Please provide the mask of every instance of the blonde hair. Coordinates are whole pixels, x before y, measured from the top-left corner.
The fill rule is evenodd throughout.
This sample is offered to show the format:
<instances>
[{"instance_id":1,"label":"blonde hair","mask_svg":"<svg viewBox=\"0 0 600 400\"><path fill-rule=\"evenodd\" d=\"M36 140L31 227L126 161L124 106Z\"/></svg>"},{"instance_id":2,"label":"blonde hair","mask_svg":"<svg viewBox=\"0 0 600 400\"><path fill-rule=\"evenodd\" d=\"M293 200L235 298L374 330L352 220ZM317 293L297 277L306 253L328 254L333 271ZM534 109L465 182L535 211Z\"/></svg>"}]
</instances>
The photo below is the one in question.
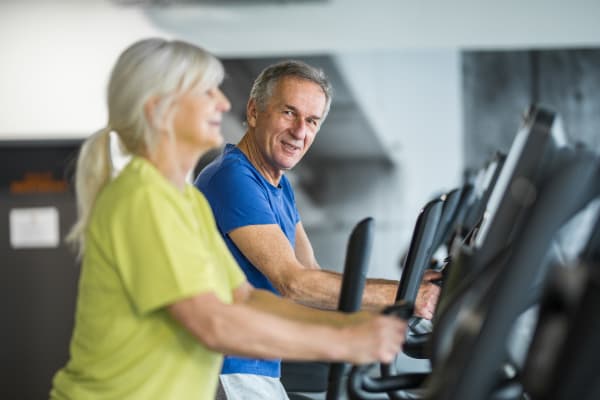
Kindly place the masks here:
<instances>
[{"instance_id":1,"label":"blonde hair","mask_svg":"<svg viewBox=\"0 0 600 400\"><path fill-rule=\"evenodd\" d=\"M78 218L67 237L67 242L74 245L80 257L83 253L85 231L97 196L110 179L112 168L110 157L110 131L116 132L126 151L135 155L155 152L158 135L157 126L165 126L170 127L174 101L179 94L195 88L209 88L220 84L224 75L223 66L217 58L201 48L183 41L169 41L157 38L140 40L127 48L119 57L111 73L107 92L108 123L106 127L94 133L82 144L76 165L75 186L77 201ZM154 121L149 121L143 106L153 97L158 98L156 110L152 117Z\"/></svg>"}]
</instances>

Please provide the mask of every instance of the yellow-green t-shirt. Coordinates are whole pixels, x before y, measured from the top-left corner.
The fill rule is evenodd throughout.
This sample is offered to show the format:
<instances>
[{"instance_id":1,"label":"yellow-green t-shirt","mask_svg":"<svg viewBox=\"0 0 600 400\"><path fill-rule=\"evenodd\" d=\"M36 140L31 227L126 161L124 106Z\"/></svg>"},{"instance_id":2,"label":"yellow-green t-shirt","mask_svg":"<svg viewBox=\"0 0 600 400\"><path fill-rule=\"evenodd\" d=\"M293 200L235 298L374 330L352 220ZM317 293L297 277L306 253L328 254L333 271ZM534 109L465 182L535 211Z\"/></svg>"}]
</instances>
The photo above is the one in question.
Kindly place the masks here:
<instances>
[{"instance_id":1,"label":"yellow-green t-shirt","mask_svg":"<svg viewBox=\"0 0 600 400\"><path fill-rule=\"evenodd\" d=\"M170 317L165 307L181 299L205 292L212 292L223 302L232 303L232 290L244 282L245 277L230 254L217 230L210 208L202 194L189 184L183 193L170 184L150 163L141 158L134 158L118 177L103 189L97 199L87 228L74 329L70 347L70 361L54 377L51 399L213 399L222 360L221 355L207 349Z\"/></svg>"}]
</instances>

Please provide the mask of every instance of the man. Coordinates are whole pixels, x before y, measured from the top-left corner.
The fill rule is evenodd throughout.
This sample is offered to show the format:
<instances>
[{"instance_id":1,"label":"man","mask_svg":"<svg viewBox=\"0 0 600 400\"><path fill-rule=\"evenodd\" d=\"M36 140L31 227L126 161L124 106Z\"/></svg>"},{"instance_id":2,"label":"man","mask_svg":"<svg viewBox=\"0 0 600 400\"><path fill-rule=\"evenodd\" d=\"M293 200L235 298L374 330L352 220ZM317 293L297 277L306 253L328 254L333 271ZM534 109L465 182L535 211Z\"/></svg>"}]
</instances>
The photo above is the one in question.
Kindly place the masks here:
<instances>
[{"instance_id":1,"label":"man","mask_svg":"<svg viewBox=\"0 0 600 400\"><path fill-rule=\"evenodd\" d=\"M301 62L287 61L267 67L255 80L246 109L247 131L237 146L228 144L221 155L200 173L195 183L207 198L213 210L218 227L229 248L252 284L310 306L333 309L337 306L342 279L340 274L322 270L315 258L311 244L303 227L295 204L294 193L284 173L294 167L307 152L327 115L331 101L331 87L323 72ZM251 360L226 356L220 381L230 399L236 398L235 391L241 387L245 398L254 398L250 393L256 384L255 375L277 380L279 376L280 364L278 360ZM364 290L363 308L376 309L394 302L398 284L395 280L369 279ZM430 319L439 295L439 288L428 281L440 278L438 273L428 273L424 279L415 308L418 316Z\"/></svg>"}]
</instances>

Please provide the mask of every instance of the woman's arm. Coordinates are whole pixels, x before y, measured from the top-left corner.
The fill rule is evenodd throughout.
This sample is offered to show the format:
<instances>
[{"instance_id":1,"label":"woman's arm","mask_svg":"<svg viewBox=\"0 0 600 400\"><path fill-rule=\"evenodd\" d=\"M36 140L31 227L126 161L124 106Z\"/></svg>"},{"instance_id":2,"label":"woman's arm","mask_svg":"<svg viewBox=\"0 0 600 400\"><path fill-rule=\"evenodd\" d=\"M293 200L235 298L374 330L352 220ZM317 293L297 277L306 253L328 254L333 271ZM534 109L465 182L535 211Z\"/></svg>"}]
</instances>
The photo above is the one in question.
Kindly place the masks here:
<instances>
[{"instance_id":1,"label":"woman's arm","mask_svg":"<svg viewBox=\"0 0 600 400\"><path fill-rule=\"evenodd\" d=\"M234 292L235 303L231 304L222 303L213 293L203 293L168 306L169 313L202 343L212 350L233 355L264 358L282 358L296 360L312 360L345 361L353 363L364 363L377 361L390 362L400 349L404 340L406 323L397 318L363 313L359 317L310 309L275 296L266 295L261 291L243 286ZM325 318L326 315L334 315L333 318Z\"/></svg>"},{"instance_id":2,"label":"woman's arm","mask_svg":"<svg viewBox=\"0 0 600 400\"><path fill-rule=\"evenodd\" d=\"M363 311L352 313L344 313L323 309L318 309L300 304L290 299L278 296L268 291L253 288L247 281L234 291L234 303L245 303L256 309L288 319L302 322L322 324L330 325L336 327L342 327L369 320L374 316L371 311Z\"/></svg>"}]
</instances>

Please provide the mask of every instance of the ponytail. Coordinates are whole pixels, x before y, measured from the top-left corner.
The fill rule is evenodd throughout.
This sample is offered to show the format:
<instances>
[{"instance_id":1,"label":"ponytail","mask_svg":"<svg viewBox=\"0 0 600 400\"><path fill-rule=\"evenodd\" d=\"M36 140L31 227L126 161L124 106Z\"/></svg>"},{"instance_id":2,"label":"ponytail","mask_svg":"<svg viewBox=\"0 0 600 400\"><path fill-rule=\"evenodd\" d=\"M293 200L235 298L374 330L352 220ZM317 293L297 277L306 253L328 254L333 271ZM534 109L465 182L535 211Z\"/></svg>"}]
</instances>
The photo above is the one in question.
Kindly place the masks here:
<instances>
[{"instance_id":1,"label":"ponytail","mask_svg":"<svg viewBox=\"0 0 600 400\"><path fill-rule=\"evenodd\" d=\"M79 258L82 256L84 248L84 234L89 220L90 214L98 194L108 181L111 175L111 166L109 149L111 128L108 126L93 134L82 144L78 158L75 177L75 186L78 216L76 221L66 238L67 243L71 244L77 252Z\"/></svg>"},{"instance_id":2,"label":"ponytail","mask_svg":"<svg viewBox=\"0 0 600 400\"><path fill-rule=\"evenodd\" d=\"M96 198L104 186L110 181L114 164L110 154L111 131L118 133L119 143L123 145L130 155L142 155L154 153L157 143L157 132L155 126L171 126L170 111L174 96L197 87L207 88L220 84L224 74L223 67L219 60L204 50L191 44L179 41L169 41L158 38L150 38L138 41L123 51L112 70L107 90L108 126L90 136L82 145L77 163L75 181L78 217L76 222L67 236L66 241L76 249L79 257L83 255L85 233ZM144 111L144 106L148 100L157 95L161 100L157 121L148 121Z\"/></svg>"}]
</instances>

